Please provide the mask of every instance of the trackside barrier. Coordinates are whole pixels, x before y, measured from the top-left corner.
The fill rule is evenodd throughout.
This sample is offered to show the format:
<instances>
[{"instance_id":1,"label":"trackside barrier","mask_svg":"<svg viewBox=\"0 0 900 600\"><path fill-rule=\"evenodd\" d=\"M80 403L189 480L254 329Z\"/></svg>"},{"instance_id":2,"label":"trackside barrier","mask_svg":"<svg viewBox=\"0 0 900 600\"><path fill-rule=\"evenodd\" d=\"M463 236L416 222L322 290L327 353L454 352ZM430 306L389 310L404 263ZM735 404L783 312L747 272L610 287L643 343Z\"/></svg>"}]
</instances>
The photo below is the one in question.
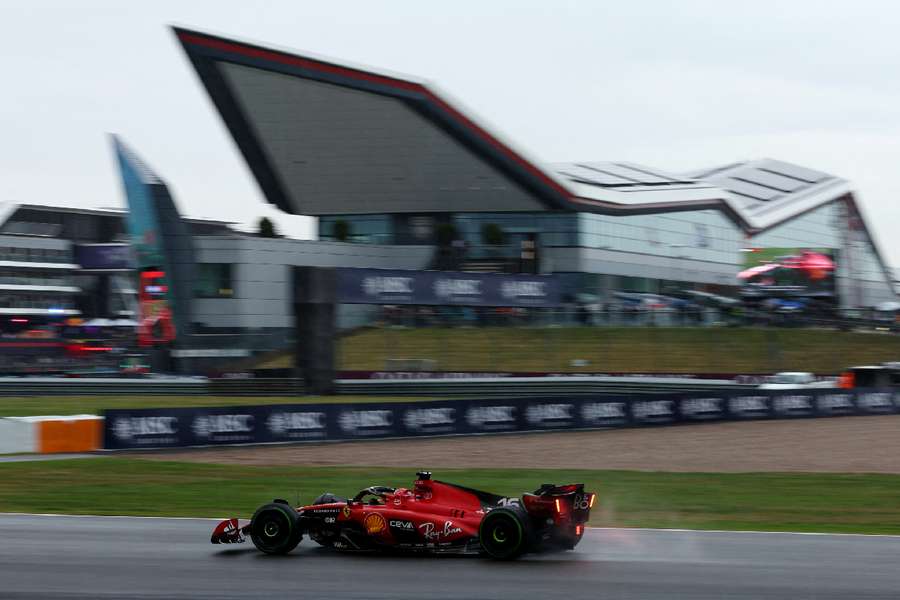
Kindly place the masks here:
<instances>
[{"instance_id":1,"label":"trackside barrier","mask_svg":"<svg viewBox=\"0 0 900 600\"><path fill-rule=\"evenodd\" d=\"M53 416L9 417L0 419L0 453L55 453L88 452L101 448L103 425L103 418L95 415L74 415L72 416Z\"/></svg>"},{"instance_id":2,"label":"trackside barrier","mask_svg":"<svg viewBox=\"0 0 900 600\"><path fill-rule=\"evenodd\" d=\"M825 417L831 416L893 414L900 412L900 393L889 389L846 390L840 389L777 391L749 390L731 391L713 390L709 393L606 396L525 397L516 399L462 399L414 402L275 405L210 408L172 408L105 411L104 449L122 449L414 437L462 434L488 434L528 431L636 427L707 421Z\"/></svg>"},{"instance_id":3,"label":"trackside barrier","mask_svg":"<svg viewBox=\"0 0 900 600\"><path fill-rule=\"evenodd\" d=\"M681 376L623 377L589 377L576 375L551 377L492 377L488 374L474 374L479 377L434 378L426 380L419 377L392 378L378 377L359 379L336 380L336 388L342 394L439 395L462 394L545 395L606 390L619 391L674 392L718 387L733 388L736 384L729 380L695 379ZM201 377L171 377L154 379L29 377L24 378L0 377L0 396L67 395L94 395L113 396L130 395L201 396L205 395L254 396L279 396L305 393L302 380L288 377L267 377L208 379Z\"/></svg>"},{"instance_id":4,"label":"trackside barrier","mask_svg":"<svg viewBox=\"0 0 900 600\"><path fill-rule=\"evenodd\" d=\"M9 417L7 418L0 418L0 453L6 454L17 453L32 453L37 452L37 437L35 433L36 428L33 422L29 421L27 417Z\"/></svg>"}]
</instances>

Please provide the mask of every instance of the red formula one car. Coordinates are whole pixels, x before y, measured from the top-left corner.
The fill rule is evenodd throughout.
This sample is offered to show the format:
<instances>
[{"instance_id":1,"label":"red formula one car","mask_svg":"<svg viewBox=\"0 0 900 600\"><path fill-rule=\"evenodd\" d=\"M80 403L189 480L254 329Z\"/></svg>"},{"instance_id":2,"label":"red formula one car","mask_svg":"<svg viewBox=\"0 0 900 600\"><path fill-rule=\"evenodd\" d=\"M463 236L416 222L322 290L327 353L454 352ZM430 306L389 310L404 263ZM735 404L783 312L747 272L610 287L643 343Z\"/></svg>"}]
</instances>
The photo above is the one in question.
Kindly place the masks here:
<instances>
[{"instance_id":1,"label":"red formula one car","mask_svg":"<svg viewBox=\"0 0 900 600\"><path fill-rule=\"evenodd\" d=\"M328 493L322 495L310 505L293 508L284 500L276 500L259 508L249 523L241 525L236 518L225 520L216 527L211 538L212 543L241 543L248 535L259 550L269 554L285 554L294 549L305 534L321 545L350 552L401 551L436 553L479 554L498 559L513 559L527 552L573 549L580 541L596 496L584 490L583 484L556 485L544 484L534 492L523 494L521 498L509 498L431 479L430 472L419 472L412 489L375 486L364 489L351 499L340 498Z\"/></svg>"}]
</instances>

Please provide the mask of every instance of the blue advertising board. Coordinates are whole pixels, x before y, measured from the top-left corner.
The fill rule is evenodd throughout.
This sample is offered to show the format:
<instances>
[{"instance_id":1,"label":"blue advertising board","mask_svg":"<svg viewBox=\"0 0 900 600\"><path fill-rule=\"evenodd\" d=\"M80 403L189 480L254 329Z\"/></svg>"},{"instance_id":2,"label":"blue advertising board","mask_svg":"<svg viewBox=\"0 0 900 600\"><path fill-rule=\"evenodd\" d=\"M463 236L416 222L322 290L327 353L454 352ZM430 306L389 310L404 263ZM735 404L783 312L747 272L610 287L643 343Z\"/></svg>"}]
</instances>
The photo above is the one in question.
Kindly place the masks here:
<instances>
[{"instance_id":1,"label":"blue advertising board","mask_svg":"<svg viewBox=\"0 0 900 600\"><path fill-rule=\"evenodd\" d=\"M512 275L492 273L481 273L350 268L337 268L337 301L341 303L431 305L450 306L555 307L561 303L560 285L558 277L551 275Z\"/></svg>"},{"instance_id":2,"label":"blue advertising board","mask_svg":"<svg viewBox=\"0 0 900 600\"><path fill-rule=\"evenodd\" d=\"M894 414L900 411L900 393L889 390L816 389L812 390L744 390L733 392L607 396L529 397L514 399L456 399L443 401L245 406L206 408L117 409L105 411L104 449L123 449L412 437L559 430L654 426L708 421L823 417L849 415Z\"/></svg>"}]
</instances>

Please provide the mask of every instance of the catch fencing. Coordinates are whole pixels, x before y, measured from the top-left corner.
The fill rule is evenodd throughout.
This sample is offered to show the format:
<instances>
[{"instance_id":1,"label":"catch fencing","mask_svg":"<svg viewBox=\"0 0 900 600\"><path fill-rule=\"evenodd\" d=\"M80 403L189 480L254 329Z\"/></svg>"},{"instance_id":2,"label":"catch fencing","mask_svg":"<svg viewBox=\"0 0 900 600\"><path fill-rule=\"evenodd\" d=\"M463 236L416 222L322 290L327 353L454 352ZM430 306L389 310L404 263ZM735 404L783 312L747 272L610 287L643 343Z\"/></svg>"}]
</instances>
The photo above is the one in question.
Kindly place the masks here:
<instances>
[{"instance_id":1,"label":"catch fencing","mask_svg":"<svg viewBox=\"0 0 900 600\"><path fill-rule=\"evenodd\" d=\"M768 390L715 391L705 394L663 394L651 396L573 396L508 399L459 399L413 402L308 404L204 408L171 408L105 411L104 448L111 450L221 445L327 441L438 436L654 426L701 422L891 414L900 413L900 393L890 389L818 389L774 391Z\"/></svg>"}]
</instances>

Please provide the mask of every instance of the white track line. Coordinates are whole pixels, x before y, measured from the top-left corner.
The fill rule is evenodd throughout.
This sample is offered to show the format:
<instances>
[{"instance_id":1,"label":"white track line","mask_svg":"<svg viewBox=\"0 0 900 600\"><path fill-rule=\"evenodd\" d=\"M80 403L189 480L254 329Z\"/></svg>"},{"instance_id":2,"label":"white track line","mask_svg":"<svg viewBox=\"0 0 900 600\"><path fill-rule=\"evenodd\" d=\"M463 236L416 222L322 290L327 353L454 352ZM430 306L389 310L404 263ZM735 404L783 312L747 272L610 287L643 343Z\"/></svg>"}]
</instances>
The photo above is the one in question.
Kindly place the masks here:
<instances>
[{"instance_id":1,"label":"white track line","mask_svg":"<svg viewBox=\"0 0 900 600\"><path fill-rule=\"evenodd\" d=\"M666 528L612 527L600 527L590 526L586 528L600 531L604 530L613 531L641 531L662 532L685 533L705 533L728 534L750 534L812 536L832 536L855 537L873 537L900 538L900 534L874 534L852 533L807 532L777 531L739 530L720 530L698 529Z\"/></svg>"},{"instance_id":2,"label":"white track line","mask_svg":"<svg viewBox=\"0 0 900 600\"><path fill-rule=\"evenodd\" d=\"M597 531L637 531L683 533L746 534L813 536L868 537L900 538L897 534L830 533L824 532L759 531L753 530L716 530L672 528L606 527L589 526L585 528ZM114 519L184 520L207 521L220 521L231 517L178 517L156 516L104 515L12 512L0 512L0 517L8 516L75 518Z\"/></svg>"},{"instance_id":3,"label":"white track line","mask_svg":"<svg viewBox=\"0 0 900 600\"><path fill-rule=\"evenodd\" d=\"M159 516L142 516L120 515L102 515L80 514L35 513L17 512L0 512L0 517L7 516L47 517L70 518L118 519L132 519L175 520L190 520L213 521L220 521L231 517L181 517Z\"/></svg>"}]
</instances>

